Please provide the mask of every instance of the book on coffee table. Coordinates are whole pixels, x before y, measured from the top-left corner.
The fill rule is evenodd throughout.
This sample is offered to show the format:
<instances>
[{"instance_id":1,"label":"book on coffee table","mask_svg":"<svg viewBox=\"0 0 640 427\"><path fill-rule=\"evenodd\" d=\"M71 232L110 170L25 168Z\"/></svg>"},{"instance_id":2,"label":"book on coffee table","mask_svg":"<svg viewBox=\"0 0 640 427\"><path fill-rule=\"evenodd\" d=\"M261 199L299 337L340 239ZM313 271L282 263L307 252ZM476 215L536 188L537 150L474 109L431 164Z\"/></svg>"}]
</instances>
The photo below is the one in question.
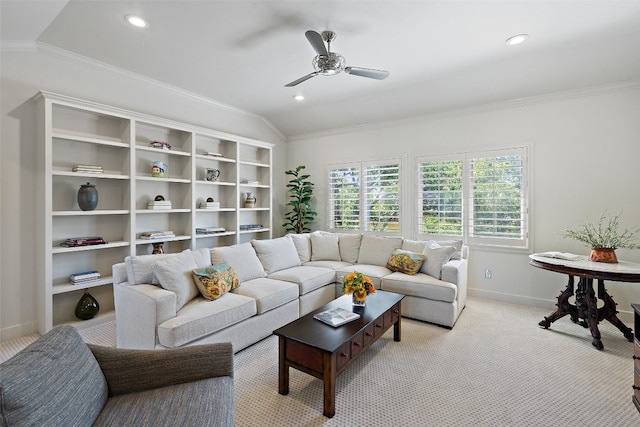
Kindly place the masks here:
<instances>
[{"instance_id":1,"label":"book on coffee table","mask_svg":"<svg viewBox=\"0 0 640 427\"><path fill-rule=\"evenodd\" d=\"M361 316L359 314L346 310L342 308L333 309L321 312L314 315L314 318L334 327L336 327L357 319Z\"/></svg>"}]
</instances>

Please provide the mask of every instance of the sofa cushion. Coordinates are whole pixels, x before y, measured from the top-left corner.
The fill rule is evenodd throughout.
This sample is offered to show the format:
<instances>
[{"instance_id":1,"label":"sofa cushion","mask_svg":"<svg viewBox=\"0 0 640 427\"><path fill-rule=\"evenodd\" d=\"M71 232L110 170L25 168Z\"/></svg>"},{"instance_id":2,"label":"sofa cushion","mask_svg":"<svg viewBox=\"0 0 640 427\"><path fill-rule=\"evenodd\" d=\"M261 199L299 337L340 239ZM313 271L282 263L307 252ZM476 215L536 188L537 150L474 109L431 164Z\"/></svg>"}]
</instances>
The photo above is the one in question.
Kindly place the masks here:
<instances>
[{"instance_id":1,"label":"sofa cushion","mask_svg":"<svg viewBox=\"0 0 640 427\"><path fill-rule=\"evenodd\" d=\"M413 275L417 274L423 264L426 257L422 254L400 249L395 249L387 262L386 267L393 271L398 271L406 274Z\"/></svg>"},{"instance_id":2,"label":"sofa cushion","mask_svg":"<svg viewBox=\"0 0 640 427\"><path fill-rule=\"evenodd\" d=\"M436 240L428 241L428 243L435 243L441 246L454 246L455 250L450 259L454 259L456 260L461 259L463 245L463 241L458 239L453 239L451 240Z\"/></svg>"},{"instance_id":3,"label":"sofa cushion","mask_svg":"<svg viewBox=\"0 0 640 427\"><path fill-rule=\"evenodd\" d=\"M455 252L455 248L452 246L441 246L434 242L430 242L425 248L423 252L426 258L420 270L421 273L427 274L438 279L441 279L441 274L442 266L450 259L451 255Z\"/></svg>"},{"instance_id":4,"label":"sofa cushion","mask_svg":"<svg viewBox=\"0 0 640 427\"><path fill-rule=\"evenodd\" d=\"M394 249L399 249L402 245L402 237L381 237L365 234L362 237L358 260L358 264L367 264L381 266L385 266Z\"/></svg>"},{"instance_id":5,"label":"sofa cushion","mask_svg":"<svg viewBox=\"0 0 640 427\"><path fill-rule=\"evenodd\" d=\"M202 268L197 268L192 271L193 280L201 294L205 299L214 300L220 297L226 293L238 287L240 283L238 277L230 266L225 262Z\"/></svg>"},{"instance_id":6,"label":"sofa cushion","mask_svg":"<svg viewBox=\"0 0 640 427\"><path fill-rule=\"evenodd\" d=\"M419 240L403 239L403 243L402 244L401 249L408 251L419 253L423 252L427 242L423 240Z\"/></svg>"},{"instance_id":7,"label":"sofa cushion","mask_svg":"<svg viewBox=\"0 0 640 427\"><path fill-rule=\"evenodd\" d=\"M8 360L0 365L0 423L4 425L31 426L60 425L64 426L79 425L91 426L97 418L107 400L108 390L105 378L94 356L74 327L67 325L56 327Z\"/></svg>"},{"instance_id":8,"label":"sofa cushion","mask_svg":"<svg viewBox=\"0 0 640 427\"><path fill-rule=\"evenodd\" d=\"M339 234L320 231L315 231L310 234L312 251L311 256L311 261L328 260L339 261L341 260L339 248Z\"/></svg>"},{"instance_id":9,"label":"sofa cushion","mask_svg":"<svg viewBox=\"0 0 640 427\"><path fill-rule=\"evenodd\" d=\"M343 233L339 235L339 248L341 260L346 262L353 263L357 263L362 238L362 234L351 234Z\"/></svg>"},{"instance_id":10,"label":"sofa cushion","mask_svg":"<svg viewBox=\"0 0 640 427\"><path fill-rule=\"evenodd\" d=\"M209 248L201 248L191 251L195 261L198 268L203 268L207 267L211 265L211 254Z\"/></svg>"},{"instance_id":11,"label":"sofa cushion","mask_svg":"<svg viewBox=\"0 0 640 427\"><path fill-rule=\"evenodd\" d=\"M311 260L311 244L310 233L305 233L301 234L290 234L296 248L301 264L302 264Z\"/></svg>"},{"instance_id":12,"label":"sofa cushion","mask_svg":"<svg viewBox=\"0 0 640 427\"><path fill-rule=\"evenodd\" d=\"M310 266L328 268L335 270L353 265L354 264L342 261L321 260L323 261L311 261L303 264L306 266Z\"/></svg>"},{"instance_id":13,"label":"sofa cushion","mask_svg":"<svg viewBox=\"0 0 640 427\"><path fill-rule=\"evenodd\" d=\"M398 272L394 272L383 278L381 288L384 290L403 294L407 296L413 296L422 298L450 303L454 302L457 297L457 286L451 283L442 281L425 274L409 275Z\"/></svg>"},{"instance_id":14,"label":"sofa cushion","mask_svg":"<svg viewBox=\"0 0 640 427\"><path fill-rule=\"evenodd\" d=\"M151 268L163 288L176 294L176 310L180 309L189 301L197 296L199 292L192 278L192 270L198 268L190 251L177 254L171 254L174 256L166 257L152 264Z\"/></svg>"},{"instance_id":15,"label":"sofa cushion","mask_svg":"<svg viewBox=\"0 0 640 427\"><path fill-rule=\"evenodd\" d=\"M151 269L152 264L162 259L176 255L172 253L170 254L155 254L132 256L125 257L125 264L127 272L127 281L131 284L150 284L159 285L160 283ZM188 249L182 252L190 252L190 250Z\"/></svg>"},{"instance_id":16,"label":"sofa cushion","mask_svg":"<svg viewBox=\"0 0 640 427\"><path fill-rule=\"evenodd\" d=\"M228 376L222 376L182 384L178 384L141 392L122 395L110 398L93 427L113 426L191 426L197 421L198 426L233 426L235 404L233 378ZM209 396L202 400L203 396Z\"/></svg>"},{"instance_id":17,"label":"sofa cushion","mask_svg":"<svg viewBox=\"0 0 640 427\"><path fill-rule=\"evenodd\" d=\"M335 278L335 270L328 268L309 266L299 266L273 273L268 276L269 278L279 280L295 283L299 286L299 295L303 295L334 282Z\"/></svg>"},{"instance_id":18,"label":"sofa cushion","mask_svg":"<svg viewBox=\"0 0 640 427\"><path fill-rule=\"evenodd\" d=\"M274 239L260 240L254 240L251 242L260 261L267 275L277 271L301 265L300 259L294 243L290 235Z\"/></svg>"},{"instance_id":19,"label":"sofa cushion","mask_svg":"<svg viewBox=\"0 0 640 427\"><path fill-rule=\"evenodd\" d=\"M215 264L226 261L233 269L237 275L241 283L257 278L262 278L267 276L267 275L252 245L250 242L243 243L231 246L219 247L211 249L211 264Z\"/></svg>"},{"instance_id":20,"label":"sofa cushion","mask_svg":"<svg viewBox=\"0 0 640 427\"><path fill-rule=\"evenodd\" d=\"M194 299L188 303L178 312L176 317L166 320L158 326L158 339L160 344L166 347L173 348L181 346L240 322L255 315L257 311L256 304L254 299L229 292L221 297L214 301L209 301L199 297Z\"/></svg>"},{"instance_id":21,"label":"sofa cushion","mask_svg":"<svg viewBox=\"0 0 640 427\"><path fill-rule=\"evenodd\" d=\"M252 298L256 301L257 314L261 314L273 309L281 306L291 301L297 300L299 293L299 288L297 284L268 278L258 278L245 283L241 286L233 291L232 293Z\"/></svg>"}]
</instances>

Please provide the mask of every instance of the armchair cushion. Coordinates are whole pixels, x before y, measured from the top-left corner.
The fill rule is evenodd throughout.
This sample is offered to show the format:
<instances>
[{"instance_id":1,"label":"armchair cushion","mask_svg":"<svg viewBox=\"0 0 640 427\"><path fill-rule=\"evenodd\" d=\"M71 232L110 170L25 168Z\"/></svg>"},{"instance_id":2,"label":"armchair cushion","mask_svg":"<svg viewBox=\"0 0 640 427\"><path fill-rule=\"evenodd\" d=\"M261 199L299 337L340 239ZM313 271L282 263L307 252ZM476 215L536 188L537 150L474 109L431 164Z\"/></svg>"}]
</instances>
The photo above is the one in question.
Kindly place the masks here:
<instances>
[{"instance_id":1,"label":"armchair cushion","mask_svg":"<svg viewBox=\"0 0 640 427\"><path fill-rule=\"evenodd\" d=\"M67 426L82 425L90 426L96 420L107 400L108 393L107 382L95 358L74 327L65 325L53 329L0 366L0 425L63 425Z\"/></svg>"}]
</instances>

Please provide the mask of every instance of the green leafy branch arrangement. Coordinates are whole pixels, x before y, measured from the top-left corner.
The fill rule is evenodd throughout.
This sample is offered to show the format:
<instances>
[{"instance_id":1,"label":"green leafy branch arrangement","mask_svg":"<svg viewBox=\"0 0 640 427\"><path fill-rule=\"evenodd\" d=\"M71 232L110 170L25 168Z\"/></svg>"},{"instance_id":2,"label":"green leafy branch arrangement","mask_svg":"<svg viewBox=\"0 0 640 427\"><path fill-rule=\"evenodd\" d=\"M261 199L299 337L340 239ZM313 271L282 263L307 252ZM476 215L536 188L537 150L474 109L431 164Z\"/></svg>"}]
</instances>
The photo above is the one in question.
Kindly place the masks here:
<instances>
[{"instance_id":1,"label":"green leafy branch arrangement","mask_svg":"<svg viewBox=\"0 0 640 427\"><path fill-rule=\"evenodd\" d=\"M611 248L615 249L619 248L634 249L639 247L632 241L634 241L639 230L637 226L630 229L625 228L623 231L619 231L619 214L612 216L608 216L605 211L600 217L597 223L593 223L587 220L584 224L575 229L569 229L565 230L563 237L574 239L584 243L593 249Z\"/></svg>"}]
</instances>

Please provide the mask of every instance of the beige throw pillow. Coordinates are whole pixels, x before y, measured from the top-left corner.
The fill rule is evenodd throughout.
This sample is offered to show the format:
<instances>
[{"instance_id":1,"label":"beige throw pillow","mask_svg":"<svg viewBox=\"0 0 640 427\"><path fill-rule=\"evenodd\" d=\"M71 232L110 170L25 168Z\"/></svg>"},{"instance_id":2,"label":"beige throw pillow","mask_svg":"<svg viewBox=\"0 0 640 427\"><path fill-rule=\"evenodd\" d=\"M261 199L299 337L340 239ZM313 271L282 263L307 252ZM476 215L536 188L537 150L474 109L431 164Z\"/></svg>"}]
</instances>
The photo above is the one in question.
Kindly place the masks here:
<instances>
[{"instance_id":1,"label":"beige throw pillow","mask_svg":"<svg viewBox=\"0 0 640 427\"><path fill-rule=\"evenodd\" d=\"M184 252L168 257L164 258L152 264L151 268L156 277L157 277L162 288L173 292L177 295L176 310L180 310L185 304L197 296L199 292L195 284L192 279L192 271L198 267L191 253L189 252Z\"/></svg>"}]
</instances>

